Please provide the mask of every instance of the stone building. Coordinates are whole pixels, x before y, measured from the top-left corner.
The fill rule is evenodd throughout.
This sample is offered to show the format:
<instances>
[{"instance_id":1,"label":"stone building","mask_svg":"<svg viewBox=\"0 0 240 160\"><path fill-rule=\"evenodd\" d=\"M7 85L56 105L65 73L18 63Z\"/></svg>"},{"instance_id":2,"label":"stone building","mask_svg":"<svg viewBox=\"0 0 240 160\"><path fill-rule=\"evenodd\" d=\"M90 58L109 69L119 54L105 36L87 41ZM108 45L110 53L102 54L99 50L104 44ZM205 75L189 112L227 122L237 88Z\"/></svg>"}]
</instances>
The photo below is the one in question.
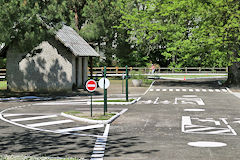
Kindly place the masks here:
<instances>
[{"instance_id":1,"label":"stone building","mask_svg":"<svg viewBox=\"0 0 240 160\"><path fill-rule=\"evenodd\" d=\"M7 49L4 49L7 59L7 63L6 67L7 71L6 76L8 84L8 89L12 91L23 92L23 91L30 92L45 92L68 91L74 88L82 88L87 80L88 78L88 58L100 56L83 38L79 36L77 32L69 26L64 25L60 30L56 32L55 36L41 43L30 52L32 53L21 53L19 49L12 44L12 45L7 46Z\"/></svg>"}]
</instances>

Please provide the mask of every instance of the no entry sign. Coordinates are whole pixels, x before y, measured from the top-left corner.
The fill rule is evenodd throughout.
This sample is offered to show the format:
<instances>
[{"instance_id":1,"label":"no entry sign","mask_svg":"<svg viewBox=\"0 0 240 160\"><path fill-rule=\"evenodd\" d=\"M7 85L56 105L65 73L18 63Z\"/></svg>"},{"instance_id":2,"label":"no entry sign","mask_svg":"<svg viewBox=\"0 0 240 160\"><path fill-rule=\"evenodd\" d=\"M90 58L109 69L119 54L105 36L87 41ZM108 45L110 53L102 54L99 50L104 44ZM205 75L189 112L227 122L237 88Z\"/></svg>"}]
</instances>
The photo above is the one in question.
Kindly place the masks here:
<instances>
[{"instance_id":1,"label":"no entry sign","mask_svg":"<svg viewBox=\"0 0 240 160\"><path fill-rule=\"evenodd\" d=\"M86 89L90 92L94 92L96 90L97 86L97 85L96 81L92 80L88 80L86 83Z\"/></svg>"}]
</instances>

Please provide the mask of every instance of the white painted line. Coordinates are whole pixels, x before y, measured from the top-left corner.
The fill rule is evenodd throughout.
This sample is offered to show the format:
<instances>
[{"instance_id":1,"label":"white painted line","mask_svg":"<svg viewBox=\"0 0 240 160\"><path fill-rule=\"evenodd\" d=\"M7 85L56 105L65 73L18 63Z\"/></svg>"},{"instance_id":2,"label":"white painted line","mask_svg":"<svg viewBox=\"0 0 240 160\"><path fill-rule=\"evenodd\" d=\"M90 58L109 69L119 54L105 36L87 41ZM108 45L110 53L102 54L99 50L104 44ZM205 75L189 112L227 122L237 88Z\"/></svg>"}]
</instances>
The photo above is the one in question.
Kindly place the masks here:
<instances>
[{"instance_id":1,"label":"white painted line","mask_svg":"<svg viewBox=\"0 0 240 160\"><path fill-rule=\"evenodd\" d=\"M98 124L96 125L83 126L81 127L69 128L56 130L54 131L61 133L66 132L81 131L91 129L99 128L104 127L104 124Z\"/></svg>"},{"instance_id":2,"label":"white painted line","mask_svg":"<svg viewBox=\"0 0 240 160\"><path fill-rule=\"evenodd\" d=\"M186 92L187 90L186 89L182 89L182 91Z\"/></svg>"},{"instance_id":3,"label":"white painted line","mask_svg":"<svg viewBox=\"0 0 240 160\"><path fill-rule=\"evenodd\" d=\"M168 90L166 89L162 89L163 92L164 90L164 92Z\"/></svg>"},{"instance_id":4,"label":"white painted line","mask_svg":"<svg viewBox=\"0 0 240 160\"><path fill-rule=\"evenodd\" d=\"M202 89L203 92L207 92L207 90L206 89Z\"/></svg>"},{"instance_id":5,"label":"white painted line","mask_svg":"<svg viewBox=\"0 0 240 160\"><path fill-rule=\"evenodd\" d=\"M93 151L93 154L91 156L91 160L95 160L92 158L102 158L104 157L104 153L106 145L107 138L109 133L110 125L111 124L107 124L106 126L102 137L98 137L95 144Z\"/></svg>"},{"instance_id":6,"label":"white painted line","mask_svg":"<svg viewBox=\"0 0 240 160\"><path fill-rule=\"evenodd\" d=\"M194 90L193 89L189 89L189 92L193 92Z\"/></svg>"},{"instance_id":7,"label":"white painted line","mask_svg":"<svg viewBox=\"0 0 240 160\"><path fill-rule=\"evenodd\" d=\"M150 89L150 91L154 91L154 89Z\"/></svg>"},{"instance_id":8,"label":"white painted line","mask_svg":"<svg viewBox=\"0 0 240 160\"><path fill-rule=\"evenodd\" d=\"M200 92L200 89L195 89L196 92Z\"/></svg>"},{"instance_id":9,"label":"white painted line","mask_svg":"<svg viewBox=\"0 0 240 160\"><path fill-rule=\"evenodd\" d=\"M147 93L151 88L155 82L154 80L151 85L149 87L145 92L143 95L146 95ZM153 91L153 90L152 89L152 91Z\"/></svg>"},{"instance_id":10,"label":"white painted line","mask_svg":"<svg viewBox=\"0 0 240 160\"><path fill-rule=\"evenodd\" d=\"M36 120L42 119L51 118L57 117L57 115L48 115L46 116L37 116L25 118L14 119L10 119L10 121L16 122L23 121Z\"/></svg>"},{"instance_id":11,"label":"white painted line","mask_svg":"<svg viewBox=\"0 0 240 160\"><path fill-rule=\"evenodd\" d=\"M190 98L197 97L197 95L183 95L182 97Z\"/></svg>"},{"instance_id":12,"label":"white painted line","mask_svg":"<svg viewBox=\"0 0 240 160\"><path fill-rule=\"evenodd\" d=\"M226 126L232 131L233 135L237 135L237 134L233 128L229 125Z\"/></svg>"},{"instance_id":13,"label":"white painted line","mask_svg":"<svg viewBox=\"0 0 240 160\"><path fill-rule=\"evenodd\" d=\"M213 92L215 90L212 89L208 89L209 92Z\"/></svg>"},{"instance_id":14,"label":"white painted line","mask_svg":"<svg viewBox=\"0 0 240 160\"><path fill-rule=\"evenodd\" d=\"M222 129L224 130L219 130L207 132L209 134L219 134L229 132L231 132L230 129Z\"/></svg>"},{"instance_id":15,"label":"white painted line","mask_svg":"<svg viewBox=\"0 0 240 160\"><path fill-rule=\"evenodd\" d=\"M7 117L20 116L25 115L23 114L3 114L3 117Z\"/></svg>"},{"instance_id":16,"label":"white painted line","mask_svg":"<svg viewBox=\"0 0 240 160\"><path fill-rule=\"evenodd\" d=\"M228 122L225 120L228 118L218 118L221 120L226 124L228 125Z\"/></svg>"},{"instance_id":17,"label":"white painted line","mask_svg":"<svg viewBox=\"0 0 240 160\"><path fill-rule=\"evenodd\" d=\"M182 132L185 132L185 125L192 125L190 116L182 116L182 127L181 125Z\"/></svg>"},{"instance_id":18,"label":"white painted line","mask_svg":"<svg viewBox=\"0 0 240 160\"><path fill-rule=\"evenodd\" d=\"M204 109L184 109L184 111L193 112L202 112L206 110Z\"/></svg>"},{"instance_id":19,"label":"white painted line","mask_svg":"<svg viewBox=\"0 0 240 160\"><path fill-rule=\"evenodd\" d=\"M202 131L209 130L216 129L216 127L203 127L205 128L200 128L190 129L185 132L193 132Z\"/></svg>"},{"instance_id":20,"label":"white painted line","mask_svg":"<svg viewBox=\"0 0 240 160\"><path fill-rule=\"evenodd\" d=\"M159 99L159 97L157 97L153 104L157 104L157 102Z\"/></svg>"},{"instance_id":21,"label":"white painted line","mask_svg":"<svg viewBox=\"0 0 240 160\"><path fill-rule=\"evenodd\" d=\"M174 91L172 90L174 89L169 89L170 92Z\"/></svg>"},{"instance_id":22,"label":"white painted line","mask_svg":"<svg viewBox=\"0 0 240 160\"><path fill-rule=\"evenodd\" d=\"M229 92L225 89L221 89L223 93L224 92Z\"/></svg>"},{"instance_id":23,"label":"white painted line","mask_svg":"<svg viewBox=\"0 0 240 160\"><path fill-rule=\"evenodd\" d=\"M222 92L218 89L215 89L216 92Z\"/></svg>"},{"instance_id":24,"label":"white painted line","mask_svg":"<svg viewBox=\"0 0 240 160\"><path fill-rule=\"evenodd\" d=\"M75 122L72 120L60 120L58 121L54 121L46 122L31 124L27 124L27 126L31 127L35 127L46 126L59 124L68 123Z\"/></svg>"},{"instance_id":25,"label":"white painted line","mask_svg":"<svg viewBox=\"0 0 240 160\"><path fill-rule=\"evenodd\" d=\"M88 105L87 102L50 102L46 103L36 103L32 105L49 105L47 106L52 105Z\"/></svg>"},{"instance_id":26,"label":"white painted line","mask_svg":"<svg viewBox=\"0 0 240 160\"><path fill-rule=\"evenodd\" d=\"M179 90L181 89L176 89L177 92L181 91Z\"/></svg>"},{"instance_id":27,"label":"white painted line","mask_svg":"<svg viewBox=\"0 0 240 160\"><path fill-rule=\"evenodd\" d=\"M227 146L227 144L220 142L216 142L202 141L198 141L196 142L189 142L188 145L195 147L211 147L209 148L214 147L222 147Z\"/></svg>"},{"instance_id":28,"label":"white painted line","mask_svg":"<svg viewBox=\"0 0 240 160\"><path fill-rule=\"evenodd\" d=\"M159 92L160 90L161 89L157 89L155 90Z\"/></svg>"}]
</instances>

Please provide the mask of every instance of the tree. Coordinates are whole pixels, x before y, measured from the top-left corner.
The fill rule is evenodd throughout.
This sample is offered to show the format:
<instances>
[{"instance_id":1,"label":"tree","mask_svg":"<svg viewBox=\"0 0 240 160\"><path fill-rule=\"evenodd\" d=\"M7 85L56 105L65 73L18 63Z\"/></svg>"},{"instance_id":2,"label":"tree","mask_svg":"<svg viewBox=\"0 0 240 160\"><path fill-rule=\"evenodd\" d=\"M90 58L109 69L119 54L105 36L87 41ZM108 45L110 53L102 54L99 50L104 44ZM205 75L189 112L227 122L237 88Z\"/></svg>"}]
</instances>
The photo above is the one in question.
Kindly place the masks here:
<instances>
[{"instance_id":1,"label":"tree","mask_svg":"<svg viewBox=\"0 0 240 160\"><path fill-rule=\"evenodd\" d=\"M73 21L71 17L74 17L72 11L68 9L67 0L53 0L49 1L44 0L34 1L20 0L16 1L0 0L0 20L1 18L0 25L0 44L4 43L7 45L14 41L18 43L16 43L21 49L26 50L32 49L35 46L40 42L48 37L49 33L53 32L61 26L62 22L65 22L70 25Z\"/></svg>"}]
</instances>

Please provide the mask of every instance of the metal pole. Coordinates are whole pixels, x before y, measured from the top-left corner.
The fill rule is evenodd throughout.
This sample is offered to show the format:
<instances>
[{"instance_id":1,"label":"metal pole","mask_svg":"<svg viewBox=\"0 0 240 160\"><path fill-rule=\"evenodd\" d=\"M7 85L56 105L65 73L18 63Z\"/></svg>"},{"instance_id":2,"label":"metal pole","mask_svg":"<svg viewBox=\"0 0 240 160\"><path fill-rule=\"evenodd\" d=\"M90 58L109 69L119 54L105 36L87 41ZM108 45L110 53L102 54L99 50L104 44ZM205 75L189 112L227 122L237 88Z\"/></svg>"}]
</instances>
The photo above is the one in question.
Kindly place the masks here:
<instances>
[{"instance_id":1,"label":"metal pole","mask_svg":"<svg viewBox=\"0 0 240 160\"><path fill-rule=\"evenodd\" d=\"M107 89L105 89L105 85L106 73L106 66L104 66L104 116L106 111L107 113Z\"/></svg>"},{"instance_id":2,"label":"metal pole","mask_svg":"<svg viewBox=\"0 0 240 160\"><path fill-rule=\"evenodd\" d=\"M126 64L126 100L128 103L128 66Z\"/></svg>"},{"instance_id":3,"label":"metal pole","mask_svg":"<svg viewBox=\"0 0 240 160\"><path fill-rule=\"evenodd\" d=\"M92 116L92 95L93 93L91 91L91 118Z\"/></svg>"}]
</instances>

